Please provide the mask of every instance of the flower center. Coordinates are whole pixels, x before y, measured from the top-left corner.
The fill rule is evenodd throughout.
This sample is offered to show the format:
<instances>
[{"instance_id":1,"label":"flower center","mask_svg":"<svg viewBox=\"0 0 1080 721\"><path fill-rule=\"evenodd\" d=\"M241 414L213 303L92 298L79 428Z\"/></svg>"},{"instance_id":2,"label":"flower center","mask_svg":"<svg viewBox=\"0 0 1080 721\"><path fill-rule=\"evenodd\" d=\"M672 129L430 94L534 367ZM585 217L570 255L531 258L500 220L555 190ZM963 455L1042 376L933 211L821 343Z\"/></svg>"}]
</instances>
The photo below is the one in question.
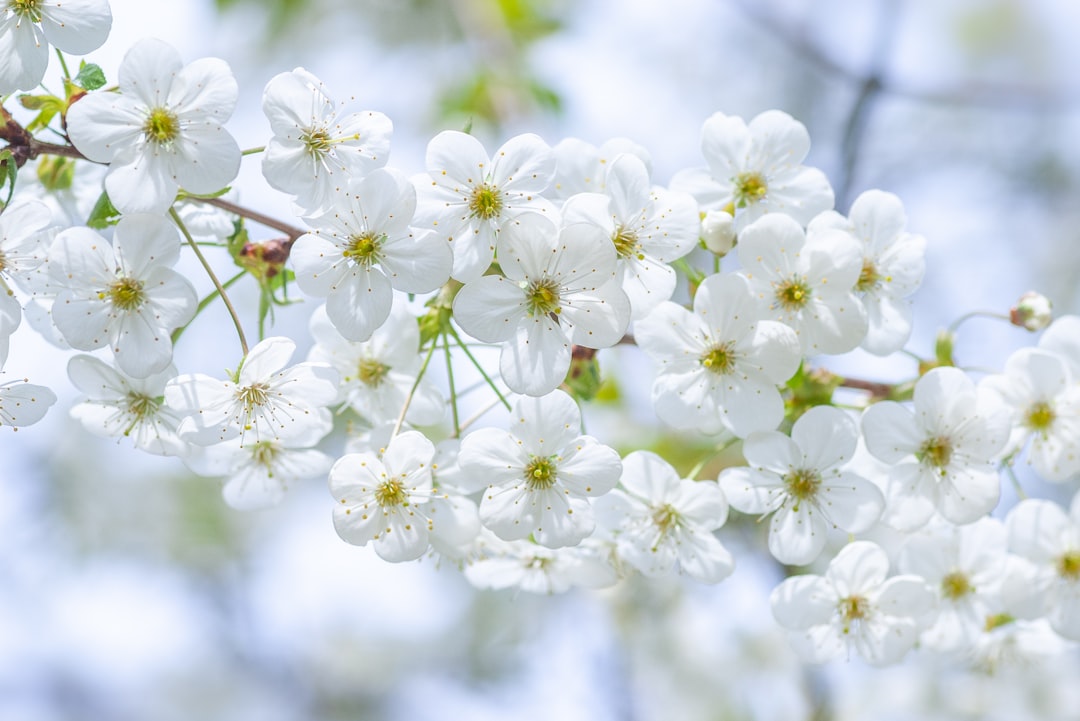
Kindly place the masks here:
<instances>
[{"instance_id":1,"label":"flower center","mask_svg":"<svg viewBox=\"0 0 1080 721\"><path fill-rule=\"evenodd\" d=\"M41 22L42 16L39 7L41 0L11 0L8 5L9 9L13 10L15 14L28 18L33 22Z\"/></svg>"},{"instance_id":2,"label":"flower center","mask_svg":"<svg viewBox=\"0 0 1080 721\"><path fill-rule=\"evenodd\" d=\"M882 278L872 260L865 257L862 267L855 289L860 292L867 292L873 290L879 285Z\"/></svg>"},{"instance_id":3,"label":"flower center","mask_svg":"<svg viewBox=\"0 0 1080 721\"><path fill-rule=\"evenodd\" d=\"M525 298L527 310L530 316L535 317L541 315L557 314L561 312L560 301L560 289L556 282L548 278L530 281L525 291Z\"/></svg>"},{"instance_id":4,"label":"flower center","mask_svg":"<svg viewBox=\"0 0 1080 721\"><path fill-rule=\"evenodd\" d=\"M939 437L926 440L916 454L917 459L921 462L929 466L939 469L942 475L945 475L947 466L950 463L953 451L952 445L949 439L945 437Z\"/></svg>"},{"instance_id":5,"label":"flower center","mask_svg":"<svg viewBox=\"0 0 1080 721\"><path fill-rule=\"evenodd\" d=\"M273 462L279 451L277 444L272 441L259 441L252 446L252 456L255 463L261 465L267 469L269 475L272 475L271 470Z\"/></svg>"},{"instance_id":6,"label":"flower center","mask_svg":"<svg viewBox=\"0 0 1080 721\"><path fill-rule=\"evenodd\" d=\"M268 394L269 386L263 383L253 383L255 384L238 389L236 393L236 398L243 404L245 412L249 414L257 407L261 407L268 402L269 398Z\"/></svg>"},{"instance_id":7,"label":"flower center","mask_svg":"<svg viewBox=\"0 0 1080 721\"><path fill-rule=\"evenodd\" d=\"M732 371L735 365L734 344L730 342L712 348L699 358L699 361L703 367L709 371L718 375L724 375Z\"/></svg>"},{"instance_id":8,"label":"flower center","mask_svg":"<svg viewBox=\"0 0 1080 721\"><path fill-rule=\"evenodd\" d=\"M126 396L126 409L131 421L127 428L123 431L125 436L129 436L133 429L141 422L155 415L163 402L163 398L156 398L132 391Z\"/></svg>"},{"instance_id":9,"label":"flower center","mask_svg":"<svg viewBox=\"0 0 1080 721\"><path fill-rule=\"evenodd\" d=\"M734 180L734 189L735 207L744 208L749 204L753 204L761 200L766 196L768 188L765 178L759 173L750 172L739 174Z\"/></svg>"},{"instance_id":10,"label":"flower center","mask_svg":"<svg viewBox=\"0 0 1080 721\"><path fill-rule=\"evenodd\" d=\"M800 276L795 276L784 281L776 286L775 297L781 307L788 311L798 311L806 305L811 295L811 288Z\"/></svg>"},{"instance_id":11,"label":"flower center","mask_svg":"<svg viewBox=\"0 0 1080 721\"><path fill-rule=\"evenodd\" d=\"M959 571L953 571L945 576L941 582L941 588L942 594L946 599L955 600L974 592L974 588L967 575Z\"/></svg>"},{"instance_id":12,"label":"flower center","mask_svg":"<svg viewBox=\"0 0 1080 721\"><path fill-rule=\"evenodd\" d=\"M680 516L674 507L668 504L665 504L654 511L652 518L654 524L658 527L662 534L666 533L670 530L678 526L680 522Z\"/></svg>"},{"instance_id":13,"label":"flower center","mask_svg":"<svg viewBox=\"0 0 1080 721\"><path fill-rule=\"evenodd\" d=\"M302 134L300 139L309 154L315 157L323 156L331 149L333 142L328 132L323 128L308 130Z\"/></svg>"},{"instance_id":14,"label":"flower center","mask_svg":"<svg viewBox=\"0 0 1080 721\"><path fill-rule=\"evenodd\" d=\"M1046 401L1040 401L1031 406L1027 411L1024 423L1028 428L1045 436L1047 435L1055 420L1056 416L1052 407Z\"/></svg>"},{"instance_id":15,"label":"flower center","mask_svg":"<svg viewBox=\"0 0 1080 721\"><path fill-rule=\"evenodd\" d=\"M469 206L472 216L486 220L497 217L501 213L503 206L503 197L501 192L494 186L484 183L474 188L471 194Z\"/></svg>"},{"instance_id":16,"label":"flower center","mask_svg":"<svg viewBox=\"0 0 1080 721\"><path fill-rule=\"evenodd\" d=\"M1057 567L1058 575L1063 578L1071 582L1080 581L1080 550L1070 550L1063 554L1058 560Z\"/></svg>"},{"instance_id":17,"label":"flower center","mask_svg":"<svg viewBox=\"0 0 1080 721\"><path fill-rule=\"evenodd\" d=\"M798 511L800 502L807 499L811 499L815 497L822 483L821 475L815 469L796 469L785 475L783 479L787 493L796 500L793 510Z\"/></svg>"},{"instance_id":18,"label":"flower center","mask_svg":"<svg viewBox=\"0 0 1080 721\"><path fill-rule=\"evenodd\" d=\"M407 496L400 482L396 480L388 480L375 490L375 499L383 507L400 505L401 506L408 505L408 501Z\"/></svg>"},{"instance_id":19,"label":"flower center","mask_svg":"<svg viewBox=\"0 0 1080 721\"><path fill-rule=\"evenodd\" d=\"M553 458L533 456L529 463L524 470L524 478L530 491L551 489L557 481L557 467Z\"/></svg>"},{"instance_id":20,"label":"flower center","mask_svg":"<svg viewBox=\"0 0 1080 721\"><path fill-rule=\"evenodd\" d=\"M637 233L627 227L619 225L612 237L618 256L625 259L634 256L639 260L643 260L646 256L640 252L640 248Z\"/></svg>"},{"instance_id":21,"label":"flower center","mask_svg":"<svg viewBox=\"0 0 1080 721\"><path fill-rule=\"evenodd\" d=\"M124 311L132 311L141 306L145 300L144 282L136 279L126 277L118 280L111 284L105 293L99 293L99 300L107 297L113 306Z\"/></svg>"},{"instance_id":22,"label":"flower center","mask_svg":"<svg viewBox=\"0 0 1080 721\"><path fill-rule=\"evenodd\" d=\"M386 236L369 231L362 234L351 236L348 247L343 252L343 256L363 266L370 266L378 260L380 247Z\"/></svg>"},{"instance_id":23,"label":"flower center","mask_svg":"<svg viewBox=\"0 0 1080 721\"><path fill-rule=\"evenodd\" d=\"M179 136L179 122L176 114L166 108L158 106L152 109L143 127L143 131L147 139L155 144L162 145L170 143Z\"/></svg>"},{"instance_id":24,"label":"flower center","mask_svg":"<svg viewBox=\"0 0 1080 721\"><path fill-rule=\"evenodd\" d=\"M849 596L840 600L838 608L843 624L843 633L846 634L850 632L850 627L867 618L870 612L870 604L868 600L860 596Z\"/></svg>"},{"instance_id":25,"label":"flower center","mask_svg":"<svg viewBox=\"0 0 1080 721\"><path fill-rule=\"evenodd\" d=\"M382 383L391 367L381 363L375 359L366 358L359 361L358 375L361 382L369 387L376 388Z\"/></svg>"}]
</instances>

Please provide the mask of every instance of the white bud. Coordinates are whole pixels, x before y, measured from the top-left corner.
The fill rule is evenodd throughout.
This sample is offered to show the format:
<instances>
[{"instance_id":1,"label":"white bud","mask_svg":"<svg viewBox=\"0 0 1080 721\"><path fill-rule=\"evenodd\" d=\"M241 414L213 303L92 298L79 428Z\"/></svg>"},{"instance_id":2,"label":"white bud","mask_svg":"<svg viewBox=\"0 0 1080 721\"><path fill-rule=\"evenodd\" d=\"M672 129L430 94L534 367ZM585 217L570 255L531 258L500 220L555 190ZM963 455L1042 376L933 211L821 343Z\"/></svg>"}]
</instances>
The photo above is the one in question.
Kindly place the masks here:
<instances>
[{"instance_id":1,"label":"white bud","mask_svg":"<svg viewBox=\"0 0 1080 721\"><path fill-rule=\"evenodd\" d=\"M736 243L736 234L733 215L723 210L712 210L707 212L702 221L701 230L703 240L708 250L719 256L723 256L730 252Z\"/></svg>"},{"instance_id":2,"label":"white bud","mask_svg":"<svg viewBox=\"0 0 1080 721\"><path fill-rule=\"evenodd\" d=\"M1029 291L1022 295L1015 306L1010 311L1010 320L1015 325L1020 326L1030 331L1038 331L1048 326L1052 319L1052 305L1048 298L1037 292Z\"/></svg>"}]
</instances>

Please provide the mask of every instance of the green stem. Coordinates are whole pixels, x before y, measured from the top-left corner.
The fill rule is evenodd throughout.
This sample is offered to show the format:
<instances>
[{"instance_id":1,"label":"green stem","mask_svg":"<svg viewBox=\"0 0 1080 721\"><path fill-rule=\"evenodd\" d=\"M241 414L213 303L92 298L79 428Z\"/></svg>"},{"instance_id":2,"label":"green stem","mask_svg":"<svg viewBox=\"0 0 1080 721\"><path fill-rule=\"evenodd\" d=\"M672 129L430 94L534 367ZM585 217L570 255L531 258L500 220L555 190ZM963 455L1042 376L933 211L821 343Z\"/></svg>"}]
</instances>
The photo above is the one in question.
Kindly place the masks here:
<instances>
[{"instance_id":1,"label":"green stem","mask_svg":"<svg viewBox=\"0 0 1080 721\"><path fill-rule=\"evenodd\" d=\"M246 156L261 153L265 151L265 146L260 146L251 148L242 151L242 156Z\"/></svg>"},{"instance_id":2,"label":"green stem","mask_svg":"<svg viewBox=\"0 0 1080 721\"><path fill-rule=\"evenodd\" d=\"M431 346L428 352L402 407L393 430L392 437L396 436L399 432L404 422L405 417L413 399L415 392L424 376L438 344L435 339L432 339Z\"/></svg>"},{"instance_id":3,"label":"green stem","mask_svg":"<svg viewBox=\"0 0 1080 721\"><path fill-rule=\"evenodd\" d=\"M718 446L700 460L687 474L686 478L690 480L696 480L697 476L707 464L739 440L737 437L732 437L719 444Z\"/></svg>"},{"instance_id":4,"label":"green stem","mask_svg":"<svg viewBox=\"0 0 1080 721\"><path fill-rule=\"evenodd\" d=\"M182 334L186 329L210 303L220 295L219 291L215 289L199 302L196 312L191 321L173 331L171 339L174 346ZM246 270L240 272L222 284L222 288L227 289L237 282L247 274Z\"/></svg>"},{"instance_id":5,"label":"green stem","mask_svg":"<svg viewBox=\"0 0 1080 721\"><path fill-rule=\"evenodd\" d=\"M1009 459L1005 459L1007 460L1003 463L1003 467L1010 479L1018 496L1022 501L1028 498L1027 494L1024 491Z\"/></svg>"},{"instance_id":6,"label":"green stem","mask_svg":"<svg viewBox=\"0 0 1080 721\"><path fill-rule=\"evenodd\" d=\"M223 287L198 245L193 238L174 207L170 207L169 212L170 216L178 226L186 240L216 288L233 322L236 329L244 358L248 355L249 350L244 332L237 313Z\"/></svg>"},{"instance_id":7,"label":"green stem","mask_svg":"<svg viewBox=\"0 0 1080 721\"><path fill-rule=\"evenodd\" d=\"M442 335L447 372L454 431L454 437L459 437L461 431L457 399L456 387L454 378L452 358L450 350L450 339L448 334L444 331Z\"/></svg>"},{"instance_id":8,"label":"green stem","mask_svg":"<svg viewBox=\"0 0 1080 721\"><path fill-rule=\"evenodd\" d=\"M512 410L512 406L506 399L478 361L474 357L453 327L448 324L447 329L458 345L463 351L498 397L507 410Z\"/></svg>"},{"instance_id":9,"label":"green stem","mask_svg":"<svg viewBox=\"0 0 1080 721\"><path fill-rule=\"evenodd\" d=\"M66 79L70 80L71 76L65 59L63 54L58 47L56 49L56 53L60 63L65 80Z\"/></svg>"}]
</instances>

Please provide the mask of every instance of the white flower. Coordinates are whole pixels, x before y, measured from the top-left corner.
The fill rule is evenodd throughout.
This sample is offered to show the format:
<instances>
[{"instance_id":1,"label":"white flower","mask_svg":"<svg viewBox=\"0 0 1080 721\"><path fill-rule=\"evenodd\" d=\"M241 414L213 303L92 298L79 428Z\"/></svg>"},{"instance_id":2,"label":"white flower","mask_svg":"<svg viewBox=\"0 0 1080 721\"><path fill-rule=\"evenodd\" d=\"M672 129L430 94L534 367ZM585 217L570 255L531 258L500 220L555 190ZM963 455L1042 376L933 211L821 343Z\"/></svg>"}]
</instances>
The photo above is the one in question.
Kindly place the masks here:
<instances>
[{"instance_id":1,"label":"white flower","mask_svg":"<svg viewBox=\"0 0 1080 721\"><path fill-rule=\"evenodd\" d=\"M616 278L630 300L632 320L643 317L661 302L670 298L676 286L676 275L669 263L688 254L698 243L699 219L696 201L687 194L650 187L649 172L645 164L634 155L619 155L607 168L604 194L585 193L570 197L563 209L563 222L565 226L577 222L591 223L600 228L613 242L618 256Z\"/></svg>"},{"instance_id":2,"label":"white flower","mask_svg":"<svg viewBox=\"0 0 1080 721\"><path fill-rule=\"evenodd\" d=\"M216 58L203 58L184 67L177 51L162 41L144 38L126 53L118 71L120 93L105 91L88 94L72 105L67 115L67 130L74 146L92 161L111 164L104 185L114 206L124 213L162 213L171 206L180 187L194 194L209 194L224 188L237 175L241 154L234 138L221 127L230 117L237 103L238 86L226 62Z\"/></svg>"},{"instance_id":3,"label":"white flower","mask_svg":"<svg viewBox=\"0 0 1080 721\"><path fill-rule=\"evenodd\" d=\"M164 389L167 382L178 374L172 365L143 379L129 378L93 356L77 355L68 362L68 374L74 386L88 396L70 410L72 417L80 421L87 430L97 435L108 437L131 437L136 448L158 455L181 455L188 447L176 434L181 417L175 410L164 405Z\"/></svg>"},{"instance_id":4,"label":"white flower","mask_svg":"<svg viewBox=\"0 0 1080 721\"><path fill-rule=\"evenodd\" d=\"M784 416L784 404L777 387L795 374L801 359L798 338L792 329L778 322L761 319L761 311L750 293L747 281L739 275L713 275L703 281L694 297L694 313L674 303L665 302L644 319L637 322L634 329L636 342L648 355L662 364L651 392L656 412L666 422L679 428L697 428L705 432L716 432L726 427L741 438L754 431L775 429Z\"/></svg>"},{"instance_id":5,"label":"white flower","mask_svg":"<svg viewBox=\"0 0 1080 721\"><path fill-rule=\"evenodd\" d=\"M378 168L363 178L350 181L347 194L338 197L337 205L325 214L307 220L316 230L297 239L290 252L298 284L305 293L327 298L326 313L341 335L351 341L365 341L386 321L392 305L394 289L415 293L433 291L449 278L451 259L447 245L431 232L414 233L410 226L416 204L416 190L398 171Z\"/></svg>"},{"instance_id":6,"label":"white flower","mask_svg":"<svg viewBox=\"0 0 1080 721\"><path fill-rule=\"evenodd\" d=\"M263 93L263 110L270 122L274 135L267 144L261 171L271 186L296 196L297 203L312 214L330 205L334 192L343 191L350 177L360 177L377 168L385 166L389 155L392 123L384 114L370 111L358 112L339 117L333 100L328 96L321 81L303 68L281 73L270 80Z\"/></svg>"},{"instance_id":7,"label":"white flower","mask_svg":"<svg viewBox=\"0 0 1080 721\"><path fill-rule=\"evenodd\" d=\"M945 524L933 532L914 535L905 542L900 555L900 567L904 572L921 576L934 590L938 599L939 614L934 624L923 633L922 642L939 651L965 651L973 648L986 628L988 617L1004 610L1002 588L1009 570L1005 526L1001 521L991 518L981 518L972 524L960 527Z\"/></svg>"},{"instance_id":8,"label":"white flower","mask_svg":"<svg viewBox=\"0 0 1080 721\"><path fill-rule=\"evenodd\" d=\"M1013 431L1009 446L1010 453L1019 453L1030 439L1031 444L1027 455L1028 461L1043 478L1057 482L1066 480L1080 473L1080 384L1071 378L1066 360L1055 353L1037 348L1024 348L1011 355L1005 365L1004 374L986 377L979 386L996 394L1013 412Z\"/></svg>"},{"instance_id":9,"label":"white flower","mask_svg":"<svg viewBox=\"0 0 1080 721\"><path fill-rule=\"evenodd\" d=\"M48 229L51 224L51 212L43 203L33 200L13 202L0 215L0 368L7 360L10 336L21 323L22 308L14 293L12 283L24 283L26 275L40 270L47 257L47 245L50 239Z\"/></svg>"},{"instance_id":10,"label":"white flower","mask_svg":"<svg viewBox=\"0 0 1080 721\"><path fill-rule=\"evenodd\" d=\"M17 431L18 427L31 425L41 420L57 399L52 390L44 386L31 384L25 378L0 384L0 426L11 426Z\"/></svg>"},{"instance_id":11,"label":"white flower","mask_svg":"<svg viewBox=\"0 0 1080 721\"><path fill-rule=\"evenodd\" d=\"M1032 499L1022 501L1010 511L1006 519L1009 550L1036 564L1038 574L1034 584L1037 595L1042 601L1045 614L1054 630L1068 639L1080 642L1080 492L1074 496L1068 515L1059 506L1051 501Z\"/></svg>"},{"instance_id":12,"label":"white flower","mask_svg":"<svg viewBox=\"0 0 1080 721\"><path fill-rule=\"evenodd\" d=\"M886 553L874 543L859 540L845 546L830 563L825 575L800 575L786 579L771 594L772 613L781 626L800 633L791 634L798 653L811 662L820 663L854 650L866 661L874 665L887 665L898 661L917 641L927 613L933 609L934 597L921 578L911 575L888 577L889 562Z\"/></svg>"},{"instance_id":13,"label":"white flower","mask_svg":"<svg viewBox=\"0 0 1080 721\"><path fill-rule=\"evenodd\" d=\"M116 226L113 245L89 228L72 227L57 235L50 249L50 277L57 294L52 307L53 322L73 348L89 351L108 345L120 370L134 378L144 378L164 370L171 363L173 349L170 333L193 319L198 301L194 288L183 276L170 268L179 258L180 246L176 228L162 216L140 214L124 216Z\"/></svg>"},{"instance_id":14,"label":"white flower","mask_svg":"<svg viewBox=\"0 0 1080 721\"><path fill-rule=\"evenodd\" d=\"M512 391L538 396L553 390L563 381L570 365L572 344L598 349L615 345L623 336L629 321L630 303L615 281L616 254L613 245L597 227L579 223L558 230L550 220L532 213L504 229L499 260L504 275L487 275L461 288L453 303L454 317L467 334L487 343L503 343L500 366L503 378Z\"/></svg>"},{"instance_id":15,"label":"white flower","mask_svg":"<svg viewBox=\"0 0 1080 721\"><path fill-rule=\"evenodd\" d=\"M105 41L111 28L112 19L108 0L6 0L0 10L0 95L6 95L16 90L29 90L41 83L49 62L49 44L69 54L84 55L100 47Z\"/></svg>"},{"instance_id":16,"label":"white flower","mask_svg":"<svg viewBox=\"0 0 1080 721\"><path fill-rule=\"evenodd\" d=\"M416 223L420 227L431 228L450 243L453 250L453 278L467 283L480 277L491 264L499 236L505 226L527 211L556 215L552 203L540 195L549 185L555 173L555 160L550 148L536 135L528 134L511 138L490 158L479 141L471 135L455 131L444 131L431 140L427 148L426 164L429 177L417 181L421 194Z\"/></svg>"},{"instance_id":17,"label":"white flower","mask_svg":"<svg viewBox=\"0 0 1080 721\"><path fill-rule=\"evenodd\" d=\"M607 547L594 539L586 539L579 545L564 548L550 549L525 540L507 542L495 540L484 540L481 546L481 557L469 563L464 570L465 577L477 588L500 589L515 587L530 593L543 594L563 593L574 587L601 588L613 585L618 579L617 572L607 558Z\"/></svg>"},{"instance_id":18,"label":"white flower","mask_svg":"<svg viewBox=\"0 0 1080 721\"><path fill-rule=\"evenodd\" d=\"M1051 301L1045 296L1035 291L1028 291L1021 295L1016 304L1010 311L1010 321L1014 324L1032 332L1044 329L1051 324L1053 317L1053 310Z\"/></svg>"},{"instance_id":19,"label":"white flower","mask_svg":"<svg viewBox=\"0 0 1080 721\"><path fill-rule=\"evenodd\" d=\"M618 556L645 575L655 577L668 575L677 564L681 573L704 583L718 583L734 571L734 559L712 532L727 520L728 503L716 482L681 479L673 467L657 455L647 451L634 451L624 458L620 483L624 490L616 489L598 499L595 504L601 523L611 529L617 542Z\"/></svg>"},{"instance_id":20,"label":"white flower","mask_svg":"<svg viewBox=\"0 0 1080 721\"><path fill-rule=\"evenodd\" d=\"M380 455L366 453L348 454L339 459L330 470L329 479L330 490L336 501L333 517L335 528L344 541L363 546L372 540L376 553L386 561L397 562L417 559L428 550L432 535L440 532L448 538L461 537L463 526L466 533L475 531L466 508L458 507L443 493L443 504L431 502L436 498L432 476L435 446L418 431L408 431L393 438ZM448 528L438 529L439 524L446 524Z\"/></svg>"},{"instance_id":21,"label":"white flower","mask_svg":"<svg viewBox=\"0 0 1080 721\"><path fill-rule=\"evenodd\" d=\"M837 527L849 533L860 533L870 528L880 517L884 504L882 493L871 482L843 468L855 452L858 436L857 426L844 411L828 406L814 406L796 421L789 437L774 431L752 433L745 439L742 452L750 466L724 469L718 480L730 504L744 513L759 515L773 514L768 539L769 550L778 561L791 565L805 565L816 559L824 548L828 528Z\"/></svg>"},{"instance_id":22,"label":"white flower","mask_svg":"<svg viewBox=\"0 0 1080 721\"><path fill-rule=\"evenodd\" d=\"M205 476L227 476L222 491L223 498L228 505L239 510L257 510L271 507L281 502L291 482L326 474L334 462L330 456L312 447L332 430L332 419L326 414L306 424L303 432L286 440L270 439L245 444L234 438L208 447L193 446L183 460L195 472Z\"/></svg>"},{"instance_id":23,"label":"white flower","mask_svg":"<svg viewBox=\"0 0 1080 721\"><path fill-rule=\"evenodd\" d=\"M862 269L855 287L867 311L869 326L861 347L876 355L887 355L902 348L910 336L912 327L911 303L907 298L920 286L925 270L925 238L905 231L906 216L900 200L895 195L876 190L861 193L852 205L847 219L832 210L811 220L808 235L827 228L835 228L849 233L859 241L862 249Z\"/></svg>"},{"instance_id":24,"label":"white flower","mask_svg":"<svg viewBox=\"0 0 1080 721\"><path fill-rule=\"evenodd\" d=\"M336 398L338 374L326 364L305 362L286 367L295 350L295 343L286 337L270 337L251 348L238 373L229 379L221 380L201 374L184 374L170 381L165 388L166 404L185 416L178 429L182 440L205 446L240 436L242 445L307 436L312 426L321 427L329 416L326 406Z\"/></svg>"},{"instance_id":25,"label":"white flower","mask_svg":"<svg viewBox=\"0 0 1080 721\"><path fill-rule=\"evenodd\" d=\"M730 252L735 246L737 241L737 234L735 229L733 216L725 210L714 210L707 211L701 221L701 239L708 250L718 256L723 256Z\"/></svg>"},{"instance_id":26,"label":"white flower","mask_svg":"<svg viewBox=\"0 0 1080 721\"><path fill-rule=\"evenodd\" d=\"M1009 413L986 395L977 393L974 383L958 368L934 368L917 382L914 391L914 411L892 401L876 403L865 411L862 422L867 448L878 459L890 465L886 494L890 507L885 521L901 530L912 530L925 524L937 509L947 520L957 524L971 523L995 508L1000 494L1000 483L995 460L1005 446L1009 432Z\"/></svg>"},{"instance_id":27,"label":"white flower","mask_svg":"<svg viewBox=\"0 0 1080 721\"><path fill-rule=\"evenodd\" d=\"M772 110L756 116L748 125L740 118L717 113L705 121L701 137L702 152L709 167L689 169L677 173L672 179L671 188L688 192L696 197L703 210L726 210L733 215L739 231L767 213L783 213L793 218L804 227L817 214L833 207L834 193L821 170L800 165L810 149L810 139L805 127L786 113Z\"/></svg>"},{"instance_id":28,"label":"white flower","mask_svg":"<svg viewBox=\"0 0 1080 721\"><path fill-rule=\"evenodd\" d=\"M416 318L411 315L403 303L393 305L388 321L375 331L369 340L362 342L351 342L342 337L329 321L323 308L316 309L310 321L310 329L316 343L309 354L308 360L327 363L337 370L341 377L338 396L355 411L372 422L397 417L416 381L421 365L419 352L420 336ZM437 386L426 375L415 388L406 416L408 422L418 425L434 425L444 418L446 407L445 402Z\"/></svg>"},{"instance_id":29,"label":"white flower","mask_svg":"<svg viewBox=\"0 0 1080 721\"><path fill-rule=\"evenodd\" d=\"M834 229L814 229L806 235L797 222L784 215L773 214L759 220L741 232L736 250L745 275L750 281L751 290L768 310L768 317L788 324L798 333L803 351L806 355L846 353L859 345L867 332L867 316L863 305L853 292L862 268L862 253L858 243L849 235Z\"/></svg>"},{"instance_id":30,"label":"white flower","mask_svg":"<svg viewBox=\"0 0 1080 721\"><path fill-rule=\"evenodd\" d=\"M556 174L549 191L551 198L564 200L576 194L588 192L603 193L607 187L607 169L617 156L627 154L637 157L646 166L647 172L651 174L651 160L649 152L643 147L626 138L614 138L597 147L577 138L566 138L552 148L556 161Z\"/></svg>"},{"instance_id":31,"label":"white flower","mask_svg":"<svg viewBox=\"0 0 1080 721\"><path fill-rule=\"evenodd\" d=\"M1038 347L1056 353L1068 363L1072 380L1080 383L1080 316L1074 315L1066 315L1058 318L1046 329L1039 341Z\"/></svg>"},{"instance_id":32,"label":"white flower","mask_svg":"<svg viewBox=\"0 0 1080 721\"><path fill-rule=\"evenodd\" d=\"M483 524L504 540L524 539L532 535L538 543L552 548L576 544L592 532L595 524L589 498L604 494L615 486L622 468L618 453L589 436L580 435L580 412L573 399L559 390L540 398L521 397L514 404L511 430L487 428L470 433L463 439L458 459L463 471L489 480L480 507L480 517Z\"/></svg>"}]
</instances>

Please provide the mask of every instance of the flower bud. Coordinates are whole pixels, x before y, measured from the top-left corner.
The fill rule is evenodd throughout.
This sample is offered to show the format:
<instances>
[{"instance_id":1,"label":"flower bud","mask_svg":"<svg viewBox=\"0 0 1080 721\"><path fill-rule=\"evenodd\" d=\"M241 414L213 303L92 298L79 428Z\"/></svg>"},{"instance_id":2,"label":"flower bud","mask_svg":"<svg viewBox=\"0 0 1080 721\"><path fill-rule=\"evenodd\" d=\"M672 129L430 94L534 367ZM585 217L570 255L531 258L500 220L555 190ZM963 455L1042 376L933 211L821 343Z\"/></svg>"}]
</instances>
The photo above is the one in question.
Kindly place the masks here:
<instances>
[{"instance_id":1,"label":"flower bud","mask_svg":"<svg viewBox=\"0 0 1080 721\"><path fill-rule=\"evenodd\" d=\"M736 232L734 226L734 217L729 213L722 210L712 210L707 212L702 220L701 227L702 239L707 249L711 252L722 257L732 250L736 243Z\"/></svg>"},{"instance_id":2,"label":"flower bud","mask_svg":"<svg viewBox=\"0 0 1080 721\"><path fill-rule=\"evenodd\" d=\"M1032 332L1040 330L1048 326L1052 319L1052 305L1048 298L1037 292L1029 291L1022 295L1015 306L1010 311L1010 320L1012 324L1022 327Z\"/></svg>"}]
</instances>

